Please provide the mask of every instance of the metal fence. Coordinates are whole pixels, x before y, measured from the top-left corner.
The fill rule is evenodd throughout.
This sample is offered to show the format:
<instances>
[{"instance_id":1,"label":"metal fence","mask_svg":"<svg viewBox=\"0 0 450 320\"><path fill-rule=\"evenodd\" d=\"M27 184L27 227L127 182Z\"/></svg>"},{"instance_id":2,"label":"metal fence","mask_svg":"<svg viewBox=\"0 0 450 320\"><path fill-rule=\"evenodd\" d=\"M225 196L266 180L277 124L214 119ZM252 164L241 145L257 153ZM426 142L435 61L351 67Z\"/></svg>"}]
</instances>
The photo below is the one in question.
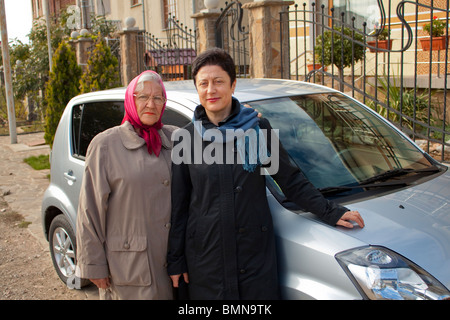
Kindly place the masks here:
<instances>
[{"instance_id":1,"label":"metal fence","mask_svg":"<svg viewBox=\"0 0 450 320\"><path fill-rule=\"evenodd\" d=\"M290 64L282 67L290 69L291 79L311 81L335 88L346 93L367 104L393 123L417 142L427 151L432 152L435 148L440 150L439 155L441 162L450 160L445 151L450 151L450 134L448 126L449 116L447 112L449 61L448 51L449 33L449 1L406 1L396 2L377 0L379 14L376 21L366 21L339 8L328 8L324 5L318 6L312 4L294 5L288 13L280 13L281 25L289 25L290 43ZM431 24L429 32L442 32L441 38L429 37L426 24ZM442 46L436 46L442 41Z\"/></svg>"},{"instance_id":2,"label":"metal fence","mask_svg":"<svg viewBox=\"0 0 450 320\"><path fill-rule=\"evenodd\" d=\"M123 77L121 67L122 69L121 56L122 58L121 51L120 38L114 38L106 37L105 39L106 43L110 49L112 54L112 55L116 57L118 61L119 74L121 75L121 83L123 83Z\"/></svg>"},{"instance_id":3,"label":"metal fence","mask_svg":"<svg viewBox=\"0 0 450 320\"><path fill-rule=\"evenodd\" d=\"M164 81L186 80L191 78L191 65L196 56L196 31L189 29L177 20L173 16L169 21L168 37L165 39L159 39L150 33L146 32L142 34L139 46L143 45L144 53L144 61L140 62L141 71L148 70L152 70L158 72L162 77Z\"/></svg>"},{"instance_id":4,"label":"metal fence","mask_svg":"<svg viewBox=\"0 0 450 320\"><path fill-rule=\"evenodd\" d=\"M342 7L331 8L313 3L291 6L287 12L280 13L281 37L285 31L289 34L289 64L285 63L282 68L289 71L290 79L309 81L332 87L349 94L374 109L394 124L430 153L435 149L439 150L439 161L450 161L450 137L449 126L450 116L447 111L448 95L449 54L448 50L449 34L449 1L429 0L405 1L377 0L376 19L367 19L349 12ZM165 80L191 79L191 65L196 56L196 31L188 30L172 16L167 39L158 39L146 32L142 37L145 53L142 69L152 69L160 73ZM250 68L248 18L239 1L233 1L225 5L216 23L216 46L226 49L236 61L238 77L248 77ZM429 33L440 31L444 34L440 39L429 36L425 27L432 22ZM434 47L443 40L442 47Z\"/></svg>"},{"instance_id":5,"label":"metal fence","mask_svg":"<svg viewBox=\"0 0 450 320\"><path fill-rule=\"evenodd\" d=\"M225 4L225 8L221 9L221 14L216 22L215 28L216 32L216 47L222 48L230 54L235 62L237 70L236 71L238 77L249 77L249 64L250 60L249 55L249 27L244 25L248 20L242 8L242 4L238 1L233 1Z\"/></svg>"},{"instance_id":6,"label":"metal fence","mask_svg":"<svg viewBox=\"0 0 450 320\"><path fill-rule=\"evenodd\" d=\"M150 33L146 32L141 35L137 50L145 50L144 61L139 62L140 71L149 70L153 70L159 73L165 81L184 80L191 79L191 65L197 54L196 31L189 29L174 16L169 19L168 25L167 38L158 38ZM249 37L248 26L243 25L249 19L245 16L242 4L238 1L233 1L229 3L225 2L225 8L221 8L221 13L215 24L216 36L215 35L216 46L225 49L233 58L236 64L238 77L249 77L250 62L249 53Z\"/></svg>"}]
</instances>

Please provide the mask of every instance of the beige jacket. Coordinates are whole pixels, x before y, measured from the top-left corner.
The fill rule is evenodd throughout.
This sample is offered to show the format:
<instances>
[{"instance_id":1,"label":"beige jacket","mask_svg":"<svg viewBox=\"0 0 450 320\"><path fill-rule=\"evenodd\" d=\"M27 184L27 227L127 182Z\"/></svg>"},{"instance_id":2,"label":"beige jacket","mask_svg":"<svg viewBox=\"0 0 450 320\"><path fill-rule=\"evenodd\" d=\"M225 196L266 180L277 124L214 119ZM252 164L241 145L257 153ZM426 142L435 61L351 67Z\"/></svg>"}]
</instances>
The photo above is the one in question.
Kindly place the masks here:
<instances>
[{"instance_id":1,"label":"beige jacket","mask_svg":"<svg viewBox=\"0 0 450 320\"><path fill-rule=\"evenodd\" d=\"M162 149L159 157L149 154L144 140L138 136L130 123L126 122L123 125L109 129L94 138L88 150L80 196L77 223L77 263L79 275L87 279L97 279L111 277L113 288L121 299L172 299L172 287L166 268L167 243L170 226L171 202L170 186L171 180L171 134L177 127L165 126L159 132L162 139Z\"/></svg>"}]
</instances>

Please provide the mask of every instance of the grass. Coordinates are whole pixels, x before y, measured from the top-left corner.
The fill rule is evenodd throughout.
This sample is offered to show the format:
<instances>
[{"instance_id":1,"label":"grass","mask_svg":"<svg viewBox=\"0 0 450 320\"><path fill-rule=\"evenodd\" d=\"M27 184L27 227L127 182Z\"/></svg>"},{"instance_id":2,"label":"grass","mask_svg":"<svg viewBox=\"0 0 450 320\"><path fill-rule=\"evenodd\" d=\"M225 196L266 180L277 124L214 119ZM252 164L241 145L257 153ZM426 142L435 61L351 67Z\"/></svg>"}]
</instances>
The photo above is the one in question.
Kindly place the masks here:
<instances>
[{"instance_id":1,"label":"grass","mask_svg":"<svg viewBox=\"0 0 450 320\"><path fill-rule=\"evenodd\" d=\"M38 170L50 169L49 155L41 155L37 157L36 156L32 156L28 158L24 159L24 162L30 165L33 169Z\"/></svg>"},{"instance_id":2,"label":"grass","mask_svg":"<svg viewBox=\"0 0 450 320\"><path fill-rule=\"evenodd\" d=\"M0 222L4 222L4 223L17 226L18 228L25 229L31 224L31 222L25 221L23 216L18 213L14 211L7 210L6 212L1 212L0 215Z\"/></svg>"}]
</instances>

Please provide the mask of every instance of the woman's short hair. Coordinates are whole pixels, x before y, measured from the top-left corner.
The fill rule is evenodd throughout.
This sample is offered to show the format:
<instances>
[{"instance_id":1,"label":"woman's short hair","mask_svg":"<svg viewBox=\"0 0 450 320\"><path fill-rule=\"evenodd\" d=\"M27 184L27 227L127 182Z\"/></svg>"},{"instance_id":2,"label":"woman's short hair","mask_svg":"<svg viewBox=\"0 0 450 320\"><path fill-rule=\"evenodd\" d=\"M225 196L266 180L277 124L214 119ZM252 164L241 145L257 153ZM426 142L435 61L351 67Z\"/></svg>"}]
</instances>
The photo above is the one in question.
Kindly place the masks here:
<instances>
[{"instance_id":1,"label":"woman's short hair","mask_svg":"<svg viewBox=\"0 0 450 320\"><path fill-rule=\"evenodd\" d=\"M147 82L154 82L160 85L161 85L162 81L161 77L156 73L145 72L141 77L140 77L137 83L135 88L134 93L138 93L144 90L144 83Z\"/></svg>"},{"instance_id":2,"label":"woman's short hair","mask_svg":"<svg viewBox=\"0 0 450 320\"><path fill-rule=\"evenodd\" d=\"M200 69L205 66L216 65L221 67L228 74L230 78L232 84L236 79L236 69L235 64L232 58L225 50L218 48L213 48L205 51L198 55L194 61L192 67L192 75L194 80L194 84L196 84L196 77Z\"/></svg>"}]
</instances>

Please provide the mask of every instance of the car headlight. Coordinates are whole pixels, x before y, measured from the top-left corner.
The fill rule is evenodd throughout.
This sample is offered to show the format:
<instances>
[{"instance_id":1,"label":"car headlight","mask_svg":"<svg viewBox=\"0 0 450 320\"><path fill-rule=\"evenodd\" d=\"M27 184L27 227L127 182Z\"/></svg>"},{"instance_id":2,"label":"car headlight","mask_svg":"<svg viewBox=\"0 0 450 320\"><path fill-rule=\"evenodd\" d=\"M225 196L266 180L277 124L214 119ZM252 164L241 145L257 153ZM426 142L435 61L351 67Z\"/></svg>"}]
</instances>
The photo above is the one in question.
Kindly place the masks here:
<instances>
[{"instance_id":1,"label":"car headlight","mask_svg":"<svg viewBox=\"0 0 450 320\"><path fill-rule=\"evenodd\" d=\"M450 294L449 290L427 272L407 259L383 247L378 247L371 246L353 249L339 253L335 257L339 263L352 280L362 295L371 300L387 299L392 300L435 300L450 299Z\"/></svg>"}]
</instances>

